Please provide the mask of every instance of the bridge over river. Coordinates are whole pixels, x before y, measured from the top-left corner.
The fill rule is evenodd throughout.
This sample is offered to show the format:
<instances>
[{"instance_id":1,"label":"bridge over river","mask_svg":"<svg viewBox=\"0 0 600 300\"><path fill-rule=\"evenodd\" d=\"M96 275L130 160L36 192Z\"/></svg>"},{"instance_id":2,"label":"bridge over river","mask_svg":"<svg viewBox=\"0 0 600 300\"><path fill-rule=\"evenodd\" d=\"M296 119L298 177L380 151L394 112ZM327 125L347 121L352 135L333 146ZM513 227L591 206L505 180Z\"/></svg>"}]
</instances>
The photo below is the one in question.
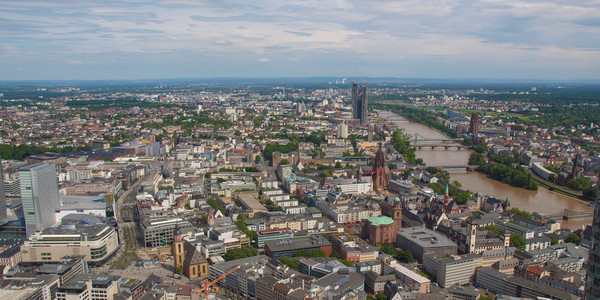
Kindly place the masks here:
<instances>
[{"instance_id":1,"label":"bridge over river","mask_svg":"<svg viewBox=\"0 0 600 300\"><path fill-rule=\"evenodd\" d=\"M414 134L414 140L411 140L411 145L417 149L442 149L442 148L446 150L451 149L462 149L466 148L459 142L462 142L462 139L440 138L427 138L419 134Z\"/></svg>"},{"instance_id":2,"label":"bridge over river","mask_svg":"<svg viewBox=\"0 0 600 300\"><path fill-rule=\"evenodd\" d=\"M466 164L462 165L431 165L431 166L436 168L445 170L450 171L475 171L480 166L476 165L471 165Z\"/></svg>"},{"instance_id":3,"label":"bridge over river","mask_svg":"<svg viewBox=\"0 0 600 300\"><path fill-rule=\"evenodd\" d=\"M533 215L537 214L546 218L556 218L560 217L564 220L567 220L574 217L579 218L593 217L593 212L589 212L573 211L566 209L553 213L543 215L536 213L531 214Z\"/></svg>"}]
</instances>

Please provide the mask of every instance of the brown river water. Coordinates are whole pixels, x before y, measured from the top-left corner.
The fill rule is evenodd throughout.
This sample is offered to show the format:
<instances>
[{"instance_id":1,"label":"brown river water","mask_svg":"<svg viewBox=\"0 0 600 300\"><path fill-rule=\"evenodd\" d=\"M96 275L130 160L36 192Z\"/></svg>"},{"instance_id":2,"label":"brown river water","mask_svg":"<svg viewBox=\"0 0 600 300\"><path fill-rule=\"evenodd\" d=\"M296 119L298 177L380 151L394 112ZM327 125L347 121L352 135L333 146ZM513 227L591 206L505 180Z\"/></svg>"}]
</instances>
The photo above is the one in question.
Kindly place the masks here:
<instances>
[{"instance_id":1,"label":"brown river water","mask_svg":"<svg viewBox=\"0 0 600 300\"><path fill-rule=\"evenodd\" d=\"M579 200L561 195L540 187L537 192L511 186L489 178L485 174L475 171L463 171L461 172L451 172L451 181L456 180L460 182L464 189L489 195L503 199L509 198L511 206L530 212L538 212L542 214L552 214L565 209L581 212L593 212L593 208ZM467 165L471 150L464 150L436 148L432 149L417 150L416 156L423 159L427 165L441 166L456 165ZM419 123L409 121L403 117L387 111L378 111L381 119L388 122L392 122L397 126L404 129L405 133L412 134L418 134L427 139L437 139L446 138L442 133ZM570 217L569 220L557 219L564 228L577 229L592 223L592 217Z\"/></svg>"}]
</instances>

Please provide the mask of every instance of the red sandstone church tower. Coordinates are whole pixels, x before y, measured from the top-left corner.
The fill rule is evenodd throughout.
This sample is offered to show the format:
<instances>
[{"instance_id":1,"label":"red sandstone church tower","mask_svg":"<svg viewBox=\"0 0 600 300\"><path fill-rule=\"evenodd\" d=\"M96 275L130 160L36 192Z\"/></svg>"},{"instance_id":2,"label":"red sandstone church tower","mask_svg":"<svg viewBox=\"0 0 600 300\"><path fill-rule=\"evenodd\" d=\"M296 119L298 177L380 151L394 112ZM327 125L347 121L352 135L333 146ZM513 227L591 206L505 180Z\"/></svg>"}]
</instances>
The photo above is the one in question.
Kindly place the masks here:
<instances>
[{"instance_id":1,"label":"red sandstone church tower","mask_svg":"<svg viewBox=\"0 0 600 300\"><path fill-rule=\"evenodd\" d=\"M471 116L470 122L469 133L475 135L477 135L479 132L479 118L477 113L473 113Z\"/></svg>"},{"instance_id":2,"label":"red sandstone church tower","mask_svg":"<svg viewBox=\"0 0 600 300\"><path fill-rule=\"evenodd\" d=\"M379 147L376 153L375 158L373 169L373 175L374 190L386 190L388 187L388 182L391 178L391 173L389 169L385 164L385 159L384 154L381 147L381 143L379 143Z\"/></svg>"}]
</instances>

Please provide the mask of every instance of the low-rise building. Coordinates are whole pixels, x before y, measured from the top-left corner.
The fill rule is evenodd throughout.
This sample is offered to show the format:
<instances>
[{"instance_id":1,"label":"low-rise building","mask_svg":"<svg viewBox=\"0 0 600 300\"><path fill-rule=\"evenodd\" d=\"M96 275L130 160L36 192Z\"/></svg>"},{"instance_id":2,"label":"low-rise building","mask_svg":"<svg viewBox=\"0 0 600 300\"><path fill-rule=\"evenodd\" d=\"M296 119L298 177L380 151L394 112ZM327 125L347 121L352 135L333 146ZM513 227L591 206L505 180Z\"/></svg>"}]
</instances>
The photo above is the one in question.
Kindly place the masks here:
<instances>
[{"instance_id":1,"label":"low-rise building","mask_svg":"<svg viewBox=\"0 0 600 300\"><path fill-rule=\"evenodd\" d=\"M398 231L398 234L395 245L399 248L411 251L415 259L420 262L424 262L424 256L432 254L437 255L455 255L457 252L457 245L446 237L436 232L429 229L417 227L413 227L409 228L404 228Z\"/></svg>"},{"instance_id":2,"label":"low-rise building","mask_svg":"<svg viewBox=\"0 0 600 300\"><path fill-rule=\"evenodd\" d=\"M334 297L339 296L351 291L364 291L364 284L365 278L362 274L355 272L349 272L346 270L340 270L336 273L332 273L317 280L311 284L311 289L318 289L322 292L321 296L325 299L334 299Z\"/></svg>"},{"instance_id":3,"label":"low-rise building","mask_svg":"<svg viewBox=\"0 0 600 300\"><path fill-rule=\"evenodd\" d=\"M286 239L266 241L265 244L265 254L270 257L277 260L283 256L293 257L295 252L302 250L308 252L315 249L322 249L328 257L332 251L332 244L325 237L318 235L314 235L307 238L302 238Z\"/></svg>"},{"instance_id":4,"label":"low-rise building","mask_svg":"<svg viewBox=\"0 0 600 300\"><path fill-rule=\"evenodd\" d=\"M102 264L118 250L118 234L114 227L102 223L92 224L77 223L73 224L64 224L57 227L50 227L34 234L21 246L21 253L23 261L30 262L58 261L63 257L68 256L85 255L87 261L91 264Z\"/></svg>"},{"instance_id":5,"label":"low-rise building","mask_svg":"<svg viewBox=\"0 0 600 300\"><path fill-rule=\"evenodd\" d=\"M68 281L60 285L56 293L56 300L69 300L73 299L84 300L113 300L115 294L119 293L118 286L118 281L119 277L106 275L79 274L75 276Z\"/></svg>"},{"instance_id":6,"label":"low-rise building","mask_svg":"<svg viewBox=\"0 0 600 300\"><path fill-rule=\"evenodd\" d=\"M383 273L385 274L394 273L397 279L397 283L402 284L403 287L409 291L412 291L420 293L429 293L430 291L431 280L430 280L411 270L403 266L395 261L394 260L391 264L384 263L384 268Z\"/></svg>"},{"instance_id":7,"label":"low-rise building","mask_svg":"<svg viewBox=\"0 0 600 300\"><path fill-rule=\"evenodd\" d=\"M364 286L365 291L372 294L376 294L383 291L386 283L388 281L395 283L396 279L395 275L392 274L388 275L381 275L376 273L372 271L367 271L363 273L365 280Z\"/></svg>"},{"instance_id":8,"label":"low-rise building","mask_svg":"<svg viewBox=\"0 0 600 300\"><path fill-rule=\"evenodd\" d=\"M455 284L465 284L469 283L476 270L480 265L481 261L480 256L476 254L466 254L461 256L455 255L448 256L430 255L426 255L424 261L424 265L427 272L435 276L439 285L443 287L448 287Z\"/></svg>"}]
</instances>

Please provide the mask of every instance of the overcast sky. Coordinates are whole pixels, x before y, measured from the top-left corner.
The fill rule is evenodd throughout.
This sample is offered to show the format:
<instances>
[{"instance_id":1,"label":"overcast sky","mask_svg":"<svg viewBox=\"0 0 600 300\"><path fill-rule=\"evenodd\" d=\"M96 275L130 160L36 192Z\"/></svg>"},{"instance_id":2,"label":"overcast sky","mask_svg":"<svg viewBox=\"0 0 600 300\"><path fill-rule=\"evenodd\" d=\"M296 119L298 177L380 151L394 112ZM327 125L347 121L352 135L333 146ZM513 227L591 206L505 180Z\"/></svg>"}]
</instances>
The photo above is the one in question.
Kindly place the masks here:
<instances>
[{"instance_id":1,"label":"overcast sky","mask_svg":"<svg viewBox=\"0 0 600 300\"><path fill-rule=\"evenodd\" d=\"M124 79L234 77L386 76L406 78L508 78L531 79L600 79L600 0L492 0L484 1L462 0L401 0L391 1L369 0L304 0L200 1L178 0L147 1L143 0L101 1L79 0L49 1L0 1L0 80L75 79Z\"/></svg>"}]
</instances>

